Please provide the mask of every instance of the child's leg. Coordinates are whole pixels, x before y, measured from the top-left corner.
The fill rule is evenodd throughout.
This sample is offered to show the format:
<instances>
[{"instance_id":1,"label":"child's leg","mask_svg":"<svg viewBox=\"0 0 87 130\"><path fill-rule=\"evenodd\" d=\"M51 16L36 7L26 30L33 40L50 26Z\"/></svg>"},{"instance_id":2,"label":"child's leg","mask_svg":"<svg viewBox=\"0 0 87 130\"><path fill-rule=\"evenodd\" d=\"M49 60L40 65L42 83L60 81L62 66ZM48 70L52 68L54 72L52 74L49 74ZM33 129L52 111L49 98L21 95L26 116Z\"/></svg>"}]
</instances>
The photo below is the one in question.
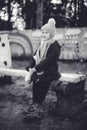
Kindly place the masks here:
<instances>
[{"instance_id":1,"label":"child's leg","mask_svg":"<svg viewBox=\"0 0 87 130\"><path fill-rule=\"evenodd\" d=\"M45 82L40 82L40 81L36 83L33 84L33 103L35 103L42 104L42 103L44 100L48 91L50 85L50 81L49 80Z\"/></svg>"}]
</instances>

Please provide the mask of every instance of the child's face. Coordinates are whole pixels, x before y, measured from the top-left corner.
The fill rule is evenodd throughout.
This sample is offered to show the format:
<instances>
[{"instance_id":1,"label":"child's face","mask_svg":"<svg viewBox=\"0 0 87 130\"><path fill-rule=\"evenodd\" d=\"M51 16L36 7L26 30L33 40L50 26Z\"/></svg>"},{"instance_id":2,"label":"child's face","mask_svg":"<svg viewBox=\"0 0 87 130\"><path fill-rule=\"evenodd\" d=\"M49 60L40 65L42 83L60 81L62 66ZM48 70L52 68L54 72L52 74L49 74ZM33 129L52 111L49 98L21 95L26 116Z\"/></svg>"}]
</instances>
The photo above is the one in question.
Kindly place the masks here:
<instances>
[{"instance_id":1,"label":"child's face","mask_svg":"<svg viewBox=\"0 0 87 130\"><path fill-rule=\"evenodd\" d=\"M41 34L41 38L44 40L47 40L51 38L49 37L51 37L49 32L43 30Z\"/></svg>"}]
</instances>

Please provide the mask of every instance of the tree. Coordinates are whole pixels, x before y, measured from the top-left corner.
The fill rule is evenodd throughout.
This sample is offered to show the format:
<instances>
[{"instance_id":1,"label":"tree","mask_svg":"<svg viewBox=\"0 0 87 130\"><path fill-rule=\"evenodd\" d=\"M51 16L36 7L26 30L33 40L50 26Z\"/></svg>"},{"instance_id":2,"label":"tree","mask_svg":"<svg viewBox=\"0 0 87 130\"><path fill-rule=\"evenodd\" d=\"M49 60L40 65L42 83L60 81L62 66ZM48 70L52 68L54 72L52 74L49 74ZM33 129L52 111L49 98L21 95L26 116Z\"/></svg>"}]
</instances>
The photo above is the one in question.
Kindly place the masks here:
<instances>
[{"instance_id":1,"label":"tree","mask_svg":"<svg viewBox=\"0 0 87 130\"><path fill-rule=\"evenodd\" d=\"M79 8L78 13L79 21L78 26L83 27L87 27L87 6L85 6L84 1L85 0L81 0L77 1L79 2Z\"/></svg>"},{"instance_id":2,"label":"tree","mask_svg":"<svg viewBox=\"0 0 87 130\"><path fill-rule=\"evenodd\" d=\"M7 20L8 28L6 29L11 30L12 29L11 22L11 4L12 0L8 0L7 6L8 10L8 22Z\"/></svg>"},{"instance_id":3,"label":"tree","mask_svg":"<svg viewBox=\"0 0 87 130\"><path fill-rule=\"evenodd\" d=\"M26 25L26 29L35 28L36 26L35 27L36 23L34 22L36 17L35 15L36 7L36 3L37 2L33 1L26 0L25 4L22 11L24 19L25 19Z\"/></svg>"},{"instance_id":4,"label":"tree","mask_svg":"<svg viewBox=\"0 0 87 130\"><path fill-rule=\"evenodd\" d=\"M37 29L41 28L41 27L43 23L43 10L44 0L36 0L37 4L37 11L36 24L36 28L39 28Z\"/></svg>"}]
</instances>

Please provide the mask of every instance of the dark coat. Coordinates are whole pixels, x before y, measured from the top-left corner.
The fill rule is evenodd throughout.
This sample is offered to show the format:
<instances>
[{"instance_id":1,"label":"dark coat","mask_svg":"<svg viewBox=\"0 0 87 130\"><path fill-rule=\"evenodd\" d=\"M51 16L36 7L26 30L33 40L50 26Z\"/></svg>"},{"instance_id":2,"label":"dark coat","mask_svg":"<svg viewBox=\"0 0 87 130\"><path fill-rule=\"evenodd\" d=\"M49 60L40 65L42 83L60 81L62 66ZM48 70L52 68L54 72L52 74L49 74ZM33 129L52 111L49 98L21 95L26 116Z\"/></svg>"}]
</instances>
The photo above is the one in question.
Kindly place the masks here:
<instances>
[{"instance_id":1,"label":"dark coat","mask_svg":"<svg viewBox=\"0 0 87 130\"><path fill-rule=\"evenodd\" d=\"M58 42L56 40L55 42L51 44L47 51L46 56L47 57L43 60L37 65L36 66L35 61L33 57L31 58L31 62L29 66L28 65L27 70L30 66L31 68L35 67L37 73L43 71L44 71L43 77L41 74L40 78L42 76L41 80L42 78L43 82L45 77L46 79L48 76L51 80L55 80L59 78L60 77L60 73L58 73L58 62L57 64L60 54L60 52L61 48Z\"/></svg>"}]
</instances>

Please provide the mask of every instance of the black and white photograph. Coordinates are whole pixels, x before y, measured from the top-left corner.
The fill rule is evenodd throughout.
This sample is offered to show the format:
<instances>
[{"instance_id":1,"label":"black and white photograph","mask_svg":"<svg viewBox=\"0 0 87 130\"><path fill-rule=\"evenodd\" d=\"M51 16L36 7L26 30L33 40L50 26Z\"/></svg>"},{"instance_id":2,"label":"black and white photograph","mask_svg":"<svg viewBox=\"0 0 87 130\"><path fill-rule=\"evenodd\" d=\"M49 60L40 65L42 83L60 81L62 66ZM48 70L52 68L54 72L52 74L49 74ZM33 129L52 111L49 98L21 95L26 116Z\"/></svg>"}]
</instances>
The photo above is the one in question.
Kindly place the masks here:
<instances>
[{"instance_id":1,"label":"black and white photograph","mask_svg":"<svg viewBox=\"0 0 87 130\"><path fill-rule=\"evenodd\" d=\"M87 130L87 0L0 0L0 130Z\"/></svg>"}]
</instances>

